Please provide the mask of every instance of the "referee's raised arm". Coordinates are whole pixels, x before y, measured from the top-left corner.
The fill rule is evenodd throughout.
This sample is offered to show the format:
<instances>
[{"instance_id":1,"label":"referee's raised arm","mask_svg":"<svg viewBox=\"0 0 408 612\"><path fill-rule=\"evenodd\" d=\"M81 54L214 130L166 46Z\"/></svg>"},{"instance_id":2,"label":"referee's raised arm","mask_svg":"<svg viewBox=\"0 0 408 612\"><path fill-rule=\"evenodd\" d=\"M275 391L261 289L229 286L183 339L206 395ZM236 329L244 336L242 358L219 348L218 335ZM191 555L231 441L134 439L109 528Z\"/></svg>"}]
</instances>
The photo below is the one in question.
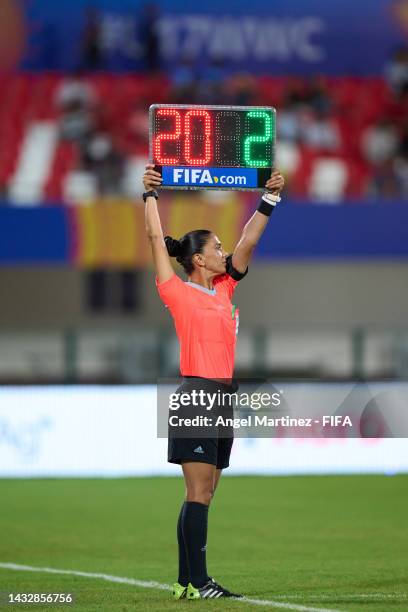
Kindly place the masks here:
<instances>
[{"instance_id":1,"label":"referee's raised arm","mask_svg":"<svg viewBox=\"0 0 408 612\"><path fill-rule=\"evenodd\" d=\"M260 204L255 212L246 224L243 229L241 237L234 250L232 257L232 265L238 272L243 273L245 272L253 252L261 237L265 229L272 211L275 205L280 199L280 193L284 186L284 179L278 170L274 170L271 175L265 186L268 191L263 195Z\"/></svg>"},{"instance_id":2,"label":"referee's raised arm","mask_svg":"<svg viewBox=\"0 0 408 612\"><path fill-rule=\"evenodd\" d=\"M145 190L143 197L145 204L145 221L146 231L152 250L154 264L159 283L162 283L170 279L174 273L165 243L159 214L157 204L158 194L156 189L161 186L162 180L160 173L156 172L153 164L147 164L145 172L143 176L143 182Z\"/></svg>"}]
</instances>

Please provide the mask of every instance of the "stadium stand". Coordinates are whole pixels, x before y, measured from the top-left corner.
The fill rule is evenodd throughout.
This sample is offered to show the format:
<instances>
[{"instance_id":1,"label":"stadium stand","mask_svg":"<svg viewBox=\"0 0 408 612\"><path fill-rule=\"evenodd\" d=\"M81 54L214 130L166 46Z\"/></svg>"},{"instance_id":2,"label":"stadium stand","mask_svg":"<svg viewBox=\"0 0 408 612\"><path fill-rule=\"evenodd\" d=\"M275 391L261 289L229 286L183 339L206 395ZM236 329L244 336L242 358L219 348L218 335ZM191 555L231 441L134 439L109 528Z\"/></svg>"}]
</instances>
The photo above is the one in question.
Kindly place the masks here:
<instances>
[{"instance_id":1,"label":"stadium stand","mask_svg":"<svg viewBox=\"0 0 408 612\"><path fill-rule=\"evenodd\" d=\"M191 102L192 91L183 94L190 97L186 101L168 77L101 73L71 75L54 73L31 74L20 73L1 76L0 88L4 92L0 104L0 193L11 204L33 204L54 203L96 195L110 189L98 182L98 167L103 164L104 174L116 164L111 178L118 192L133 196L131 174L139 168L148 155L147 130L147 111L150 103ZM245 75L235 75L226 80L219 103L243 103L273 105L278 109L278 164L286 174L288 194L299 199L335 202L347 197L356 200L370 197L405 196L407 189L407 161L405 141L408 96L404 91L396 90L384 78L318 77L309 81L300 78L263 76L256 79ZM380 128L388 123L389 131ZM379 174L379 161L383 168ZM378 159L377 151L383 152Z\"/></svg>"}]
</instances>

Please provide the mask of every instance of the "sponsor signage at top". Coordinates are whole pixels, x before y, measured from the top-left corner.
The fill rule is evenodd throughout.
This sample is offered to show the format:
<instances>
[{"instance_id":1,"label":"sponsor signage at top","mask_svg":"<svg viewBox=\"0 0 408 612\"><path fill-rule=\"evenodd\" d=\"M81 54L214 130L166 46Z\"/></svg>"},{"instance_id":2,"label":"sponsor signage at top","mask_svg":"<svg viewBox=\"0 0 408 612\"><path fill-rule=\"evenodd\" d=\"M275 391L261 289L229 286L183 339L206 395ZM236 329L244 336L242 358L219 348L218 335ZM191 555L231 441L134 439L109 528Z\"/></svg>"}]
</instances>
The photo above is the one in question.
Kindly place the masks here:
<instances>
[{"instance_id":1,"label":"sponsor signage at top","mask_svg":"<svg viewBox=\"0 0 408 612\"><path fill-rule=\"evenodd\" d=\"M150 125L149 130L150 160L162 174L163 178L162 187L172 189L204 189L263 190L274 162L276 130L276 113L273 107L214 106L188 105L151 105L149 112Z\"/></svg>"}]
</instances>

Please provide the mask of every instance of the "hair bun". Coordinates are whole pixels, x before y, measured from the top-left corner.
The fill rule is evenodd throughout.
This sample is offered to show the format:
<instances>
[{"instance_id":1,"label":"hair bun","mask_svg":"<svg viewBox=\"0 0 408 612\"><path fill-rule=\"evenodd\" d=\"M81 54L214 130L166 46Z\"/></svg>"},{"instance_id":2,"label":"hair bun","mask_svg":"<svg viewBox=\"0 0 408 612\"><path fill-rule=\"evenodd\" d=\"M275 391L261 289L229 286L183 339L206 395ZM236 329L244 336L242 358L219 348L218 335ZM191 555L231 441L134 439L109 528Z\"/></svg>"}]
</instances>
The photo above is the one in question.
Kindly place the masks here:
<instances>
[{"instance_id":1,"label":"hair bun","mask_svg":"<svg viewBox=\"0 0 408 612\"><path fill-rule=\"evenodd\" d=\"M173 238L169 236L165 236L164 240L165 240L166 247L168 252L171 257L179 257L181 254L181 244L179 240L173 239Z\"/></svg>"}]
</instances>

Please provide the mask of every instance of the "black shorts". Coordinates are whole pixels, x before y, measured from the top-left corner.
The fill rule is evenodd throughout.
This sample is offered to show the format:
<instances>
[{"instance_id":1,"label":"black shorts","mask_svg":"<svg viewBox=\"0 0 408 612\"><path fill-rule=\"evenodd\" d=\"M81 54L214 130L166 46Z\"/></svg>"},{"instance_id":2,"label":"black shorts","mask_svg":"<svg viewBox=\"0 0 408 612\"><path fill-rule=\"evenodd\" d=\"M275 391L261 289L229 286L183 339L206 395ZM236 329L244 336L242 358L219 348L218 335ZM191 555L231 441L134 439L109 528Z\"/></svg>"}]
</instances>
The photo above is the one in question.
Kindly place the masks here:
<instances>
[{"instance_id":1,"label":"black shorts","mask_svg":"<svg viewBox=\"0 0 408 612\"><path fill-rule=\"evenodd\" d=\"M189 461L193 461L207 463L215 465L217 469L223 469L228 467L233 441L233 437L228 438L169 438L168 443L168 462L178 464Z\"/></svg>"},{"instance_id":2,"label":"black shorts","mask_svg":"<svg viewBox=\"0 0 408 612\"><path fill-rule=\"evenodd\" d=\"M233 428L215 428L210 430L211 435L194 437L190 435L186 437L175 436L169 427L168 448L168 462L178 464L191 461L207 463L216 466L217 469L223 469L228 467L234 438L233 433ZM180 393L184 391L190 391L193 389L202 389L214 391L222 390L230 392L232 388L225 385L197 377L184 377L182 384L177 391Z\"/></svg>"}]
</instances>

